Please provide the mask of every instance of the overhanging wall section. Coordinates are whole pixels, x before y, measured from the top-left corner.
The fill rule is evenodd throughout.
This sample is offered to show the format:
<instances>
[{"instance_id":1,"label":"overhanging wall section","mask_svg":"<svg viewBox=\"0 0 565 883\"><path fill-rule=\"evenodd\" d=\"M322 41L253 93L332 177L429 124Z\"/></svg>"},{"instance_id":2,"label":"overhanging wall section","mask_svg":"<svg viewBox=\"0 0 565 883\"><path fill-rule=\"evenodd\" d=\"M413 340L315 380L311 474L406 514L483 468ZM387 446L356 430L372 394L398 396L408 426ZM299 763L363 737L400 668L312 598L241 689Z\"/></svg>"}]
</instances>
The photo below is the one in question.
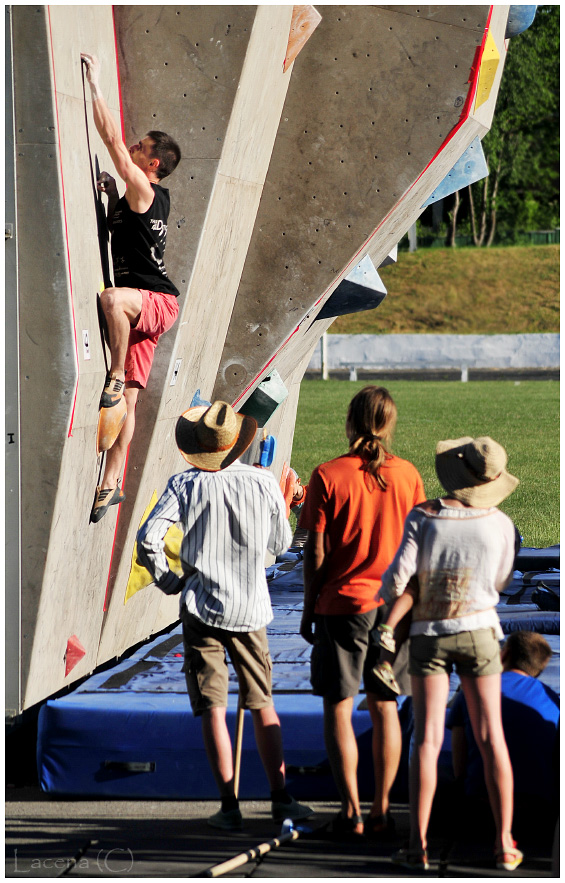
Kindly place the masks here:
<instances>
[{"instance_id":1,"label":"overhanging wall section","mask_svg":"<svg viewBox=\"0 0 565 883\"><path fill-rule=\"evenodd\" d=\"M483 138L491 124L506 51L504 36L509 7L427 7L318 7L324 19L311 40L314 52L297 58L254 234L226 342L214 395L242 404L265 375L275 368L286 381L304 361L332 320L313 321L338 284L367 253L377 267L422 212L424 203L476 136ZM500 49L501 59L487 102L475 109L477 75L487 27ZM344 67L342 78L331 66Z\"/></svg>"},{"instance_id":2,"label":"overhanging wall section","mask_svg":"<svg viewBox=\"0 0 565 883\"><path fill-rule=\"evenodd\" d=\"M484 35L490 7L422 7L420 14L406 14L403 7L321 7L322 21L311 40L309 50L300 54L295 64L260 209L227 338L214 396L238 401L319 299L326 300L346 269L363 256L363 246L377 226L388 216L434 157L460 119L468 93L470 72ZM395 243L381 234L372 255L376 267ZM438 172L439 180L447 172L466 144L445 153L446 169ZM403 232L411 214L419 213L418 202L403 207Z\"/></svg>"}]
</instances>

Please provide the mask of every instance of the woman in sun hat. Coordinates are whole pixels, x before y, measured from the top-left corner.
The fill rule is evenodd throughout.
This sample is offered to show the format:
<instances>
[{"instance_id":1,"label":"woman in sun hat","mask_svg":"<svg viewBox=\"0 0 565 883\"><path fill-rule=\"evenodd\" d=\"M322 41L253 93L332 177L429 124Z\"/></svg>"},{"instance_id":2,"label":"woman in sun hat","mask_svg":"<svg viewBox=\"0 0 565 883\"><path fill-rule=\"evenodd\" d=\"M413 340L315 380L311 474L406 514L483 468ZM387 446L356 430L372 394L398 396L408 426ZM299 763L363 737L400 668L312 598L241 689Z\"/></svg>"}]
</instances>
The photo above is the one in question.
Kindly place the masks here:
<instances>
[{"instance_id":1,"label":"woman in sun hat","mask_svg":"<svg viewBox=\"0 0 565 883\"><path fill-rule=\"evenodd\" d=\"M495 855L498 869L514 870L524 858L512 838L513 792L512 770L502 728L500 704L500 644L503 635L495 608L501 591L511 579L519 538L511 519L496 508L520 483L506 469L507 455L503 447L488 437L439 441L436 450L436 473L447 495L416 506L406 519L402 542L383 578L381 596L387 604L397 599L389 616L389 625L413 607L410 634L410 666L415 724L415 745L410 766L410 798L411 830L409 847L396 853L393 859L407 866L428 869L427 830L437 782L437 763L442 743L450 672L455 664L466 699L475 737L482 755L487 789L496 827ZM408 582L417 578L417 588L405 592Z\"/></svg>"}]
</instances>

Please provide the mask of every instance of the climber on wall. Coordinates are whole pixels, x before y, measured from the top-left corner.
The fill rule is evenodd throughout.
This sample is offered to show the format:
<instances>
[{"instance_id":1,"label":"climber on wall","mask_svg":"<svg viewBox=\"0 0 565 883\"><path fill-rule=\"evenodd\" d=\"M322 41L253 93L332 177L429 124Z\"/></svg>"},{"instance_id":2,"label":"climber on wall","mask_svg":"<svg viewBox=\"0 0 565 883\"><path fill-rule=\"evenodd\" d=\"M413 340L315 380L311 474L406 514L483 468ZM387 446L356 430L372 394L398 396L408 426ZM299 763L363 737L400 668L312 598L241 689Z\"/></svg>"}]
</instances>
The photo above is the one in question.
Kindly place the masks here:
<instances>
[{"instance_id":1,"label":"climber on wall","mask_svg":"<svg viewBox=\"0 0 565 883\"><path fill-rule=\"evenodd\" d=\"M126 498L119 482L126 454L135 429L135 409L139 390L146 387L158 338L173 326L178 314L178 290L168 277L163 261L170 204L169 192L158 183L176 168L181 157L180 148L170 135L159 131L151 131L129 149L124 144L119 128L102 94L99 83L100 64L95 55L81 53L91 91L95 125L112 159L118 174L126 183L125 195L120 199L114 177L103 171L98 179L98 189L108 196L108 220L112 235L112 252L115 287L107 288L101 293L101 305L107 322L111 362L100 401L98 449L107 451L104 475L97 491L90 517L91 522L99 522L111 505L120 503Z\"/></svg>"}]
</instances>

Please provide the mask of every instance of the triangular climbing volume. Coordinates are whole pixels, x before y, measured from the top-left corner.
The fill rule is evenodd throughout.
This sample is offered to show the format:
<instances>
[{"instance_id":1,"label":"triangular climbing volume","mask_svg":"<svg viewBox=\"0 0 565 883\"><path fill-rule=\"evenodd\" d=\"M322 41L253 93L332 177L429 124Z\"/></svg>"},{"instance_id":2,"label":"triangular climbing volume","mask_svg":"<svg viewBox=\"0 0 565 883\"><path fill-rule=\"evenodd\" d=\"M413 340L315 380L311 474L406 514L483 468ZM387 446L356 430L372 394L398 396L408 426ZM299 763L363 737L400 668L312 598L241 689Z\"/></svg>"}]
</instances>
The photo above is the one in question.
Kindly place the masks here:
<instances>
[{"instance_id":1,"label":"triangular climbing volume","mask_svg":"<svg viewBox=\"0 0 565 883\"><path fill-rule=\"evenodd\" d=\"M288 43L283 68L285 72L295 59L300 51L319 24L322 18L316 9L310 5L294 6L292 17Z\"/></svg>"}]
</instances>

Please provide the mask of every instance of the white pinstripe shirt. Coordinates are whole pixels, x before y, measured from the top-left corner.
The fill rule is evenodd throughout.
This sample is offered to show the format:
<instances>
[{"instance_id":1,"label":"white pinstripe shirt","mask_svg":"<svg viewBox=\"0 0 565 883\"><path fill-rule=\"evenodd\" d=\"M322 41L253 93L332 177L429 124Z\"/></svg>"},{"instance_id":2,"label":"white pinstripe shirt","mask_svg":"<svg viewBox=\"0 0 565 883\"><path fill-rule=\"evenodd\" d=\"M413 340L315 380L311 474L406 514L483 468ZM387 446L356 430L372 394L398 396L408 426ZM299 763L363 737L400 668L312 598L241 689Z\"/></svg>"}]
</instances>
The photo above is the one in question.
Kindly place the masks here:
<instances>
[{"instance_id":1,"label":"white pinstripe shirt","mask_svg":"<svg viewBox=\"0 0 565 883\"><path fill-rule=\"evenodd\" d=\"M156 584L169 595L182 589L181 604L185 603L189 612L208 624L232 631L254 631L266 625L273 617L265 573L265 551L278 555L289 547L292 536L281 491L272 472L237 462L218 472L207 472L192 468L170 478L166 490L139 531L137 537L139 559L152 575ZM169 568L164 549L164 536L171 525L179 522L184 533L180 556L185 576L184 585Z\"/></svg>"}]
</instances>

